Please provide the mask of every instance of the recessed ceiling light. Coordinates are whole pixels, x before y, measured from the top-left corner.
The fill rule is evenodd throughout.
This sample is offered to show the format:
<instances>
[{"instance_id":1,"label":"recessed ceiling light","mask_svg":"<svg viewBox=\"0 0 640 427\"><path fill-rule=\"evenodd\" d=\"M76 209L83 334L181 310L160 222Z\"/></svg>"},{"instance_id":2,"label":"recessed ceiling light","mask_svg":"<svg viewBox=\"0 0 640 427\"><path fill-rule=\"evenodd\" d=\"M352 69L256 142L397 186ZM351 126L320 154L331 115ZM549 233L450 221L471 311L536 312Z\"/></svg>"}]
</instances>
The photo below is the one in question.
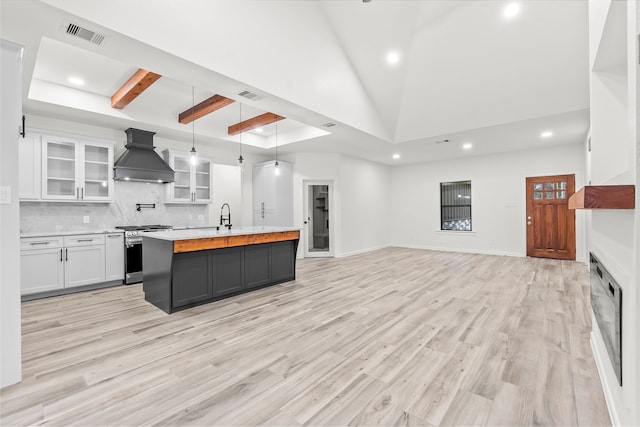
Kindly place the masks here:
<instances>
[{"instance_id":1,"label":"recessed ceiling light","mask_svg":"<svg viewBox=\"0 0 640 427\"><path fill-rule=\"evenodd\" d=\"M543 138L549 138L554 135L552 131L545 131L540 134L540 136Z\"/></svg>"},{"instance_id":2,"label":"recessed ceiling light","mask_svg":"<svg viewBox=\"0 0 640 427\"><path fill-rule=\"evenodd\" d=\"M394 65L398 63L400 59L400 57L398 53L394 51L392 51L388 53L386 58L388 63Z\"/></svg>"},{"instance_id":3,"label":"recessed ceiling light","mask_svg":"<svg viewBox=\"0 0 640 427\"><path fill-rule=\"evenodd\" d=\"M83 86L85 83L86 82L82 79L78 77L69 77L68 80L68 82L78 86Z\"/></svg>"},{"instance_id":4,"label":"recessed ceiling light","mask_svg":"<svg viewBox=\"0 0 640 427\"><path fill-rule=\"evenodd\" d=\"M520 10L520 8L519 4L515 3L509 3L505 8L503 12L504 17L510 19L508 18L512 18L518 14Z\"/></svg>"},{"instance_id":5,"label":"recessed ceiling light","mask_svg":"<svg viewBox=\"0 0 640 427\"><path fill-rule=\"evenodd\" d=\"M255 129L256 132L261 133L263 132L263 128L261 127L259 127Z\"/></svg>"},{"instance_id":6,"label":"recessed ceiling light","mask_svg":"<svg viewBox=\"0 0 640 427\"><path fill-rule=\"evenodd\" d=\"M473 144L471 143L464 143L462 146L463 149L466 150L470 150L473 146Z\"/></svg>"},{"instance_id":7,"label":"recessed ceiling light","mask_svg":"<svg viewBox=\"0 0 640 427\"><path fill-rule=\"evenodd\" d=\"M398 159L400 158L400 154L396 153L392 155L393 160L394 159Z\"/></svg>"}]
</instances>

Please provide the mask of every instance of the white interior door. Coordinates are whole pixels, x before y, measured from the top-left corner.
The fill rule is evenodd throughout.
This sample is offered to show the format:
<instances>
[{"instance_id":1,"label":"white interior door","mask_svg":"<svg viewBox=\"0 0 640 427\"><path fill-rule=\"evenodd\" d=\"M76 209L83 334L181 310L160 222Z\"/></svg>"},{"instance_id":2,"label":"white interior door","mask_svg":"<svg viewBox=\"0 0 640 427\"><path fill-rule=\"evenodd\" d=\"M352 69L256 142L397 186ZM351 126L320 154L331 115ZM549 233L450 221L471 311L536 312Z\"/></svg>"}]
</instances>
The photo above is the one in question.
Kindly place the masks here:
<instances>
[{"instance_id":1,"label":"white interior door","mask_svg":"<svg viewBox=\"0 0 640 427\"><path fill-rule=\"evenodd\" d=\"M304 181L304 235L304 249L305 257L330 257L334 256L333 217L333 182L329 180L324 181Z\"/></svg>"}]
</instances>

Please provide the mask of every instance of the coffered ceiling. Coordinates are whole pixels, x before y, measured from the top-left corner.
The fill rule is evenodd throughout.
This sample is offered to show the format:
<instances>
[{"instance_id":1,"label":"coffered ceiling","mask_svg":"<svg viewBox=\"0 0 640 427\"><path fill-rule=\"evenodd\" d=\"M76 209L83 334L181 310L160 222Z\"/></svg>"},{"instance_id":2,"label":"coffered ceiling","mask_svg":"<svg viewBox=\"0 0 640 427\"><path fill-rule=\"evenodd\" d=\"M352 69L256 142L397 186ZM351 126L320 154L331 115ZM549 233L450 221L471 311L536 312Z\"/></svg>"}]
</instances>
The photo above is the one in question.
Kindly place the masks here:
<instances>
[{"instance_id":1,"label":"coffered ceiling","mask_svg":"<svg viewBox=\"0 0 640 427\"><path fill-rule=\"evenodd\" d=\"M227 127L268 111L287 118L278 122L278 144L284 152L340 152L387 164L430 161L449 158L582 142L588 130L588 46L586 1L539 0L517 1L521 11L509 20L504 15L505 1L451 1L351 0L333 1L215 0L167 1L141 0L1 0L1 37L25 45L24 111L124 129L130 126L151 130L171 138L190 140L193 131L201 142L232 149L240 138L229 134ZM140 67L163 76L122 110L111 108L110 98ZM178 114L217 93L236 102L194 121L194 125L178 123ZM241 141L257 153L269 155L275 144L275 123L243 134ZM100 45L65 33L69 21L104 36ZM385 60L390 51L398 54L396 65ZM68 82L69 76L83 79L84 86ZM547 129L554 133L549 139L539 137ZM246 91L258 96L251 99L238 95ZM472 143L471 150L462 150L463 143Z\"/></svg>"}]
</instances>

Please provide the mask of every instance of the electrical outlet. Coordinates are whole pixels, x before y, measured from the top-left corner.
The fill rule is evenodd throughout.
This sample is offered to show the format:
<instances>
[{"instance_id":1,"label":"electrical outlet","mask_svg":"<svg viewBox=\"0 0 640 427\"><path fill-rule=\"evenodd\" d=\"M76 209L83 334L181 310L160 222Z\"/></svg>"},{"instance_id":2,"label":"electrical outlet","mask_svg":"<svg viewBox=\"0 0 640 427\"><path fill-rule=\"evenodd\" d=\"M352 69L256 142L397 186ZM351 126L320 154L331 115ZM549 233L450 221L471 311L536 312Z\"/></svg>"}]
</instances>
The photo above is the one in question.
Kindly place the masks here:
<instances>
[{"instance_id":1,"label":"electrical outlet","mask_svg":"<svg viewBox=\"0 0 640 427\"><path fill-rule=\"evenodd\" d=\"M89 224L90 222L90 216L83 216L83 223L85 224Z\"/></svg>"}]
</instances>

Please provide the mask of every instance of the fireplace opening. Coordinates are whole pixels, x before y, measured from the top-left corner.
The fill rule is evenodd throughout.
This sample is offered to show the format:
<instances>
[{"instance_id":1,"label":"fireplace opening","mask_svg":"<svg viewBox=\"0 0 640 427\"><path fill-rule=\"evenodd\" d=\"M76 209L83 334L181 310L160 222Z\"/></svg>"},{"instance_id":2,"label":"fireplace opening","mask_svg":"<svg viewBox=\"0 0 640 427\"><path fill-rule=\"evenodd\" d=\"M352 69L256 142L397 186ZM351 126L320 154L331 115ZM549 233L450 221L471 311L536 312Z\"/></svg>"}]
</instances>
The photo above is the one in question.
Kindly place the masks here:
<instances>
[{"instance_id":1,"label":"fireplace opening","mask_svg":"<svg viewBox=\"0 0 640 427\"><path fill-rule=\"evenodd\" d=\"M619 385L622 385L622 344L621 340L622 320L621 314L622 304L622 291L620 287L594 254L590 252L590 273L591 303L593 311L604 341L606 349L618 380Z\"/></svg>"}]
</instances>

